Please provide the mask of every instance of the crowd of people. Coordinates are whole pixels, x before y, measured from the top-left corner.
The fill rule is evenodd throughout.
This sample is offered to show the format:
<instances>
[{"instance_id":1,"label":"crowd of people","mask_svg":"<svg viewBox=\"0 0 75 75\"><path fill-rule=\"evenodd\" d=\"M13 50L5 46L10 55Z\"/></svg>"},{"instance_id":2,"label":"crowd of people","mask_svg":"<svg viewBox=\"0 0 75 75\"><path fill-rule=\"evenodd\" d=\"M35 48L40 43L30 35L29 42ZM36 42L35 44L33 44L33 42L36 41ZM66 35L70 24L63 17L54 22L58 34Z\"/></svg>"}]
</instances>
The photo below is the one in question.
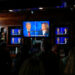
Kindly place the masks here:
<instances>
[{"instance_id":1,"label":"crowd of people","mask_svg":"<svg viewBox=\"0 0 75 75\"><path fill-rule=\"evenodd\" d=\"M63 75L67 73L68 75L68 69L66 68L67 66L66 64L72 60L72 64L74 61L74 55L73 57L74 53L74 49L73 48L72 52L70 52L67 58L65 57L67 59L63 60L67 63L64 64L62 60L60 60L60 53L59 55L60 51L60 47L57 45L52 46L48 40L44 40L43 43L43 49L45 50L41 50L38 44L36 44L33 46L31 46L31 40L28 39L21 48L20 52L16 55L15 62L13 70L14 69L12 72L12 60L10 56L9 49L6 45L6 44L5 42L1 43L0 44L0 61L1 59L0 64L0 66L1 70L0 70L2 74L5 73L8 75L48 75L52 74L53 75L54 73L59 74L60 72L64 74ZM73 71L69 71L72 75L72 72L75 70L73 69L70 70L74 70ZM74 63L72 66L72 69L73 67ZM69 58L73 58L73 61L72 59ZM64 67L64 69L61 68ZM72 54L73 52L73 56ZM61 70L63 71L60 71Z\"/></svg>"}]
</instances>

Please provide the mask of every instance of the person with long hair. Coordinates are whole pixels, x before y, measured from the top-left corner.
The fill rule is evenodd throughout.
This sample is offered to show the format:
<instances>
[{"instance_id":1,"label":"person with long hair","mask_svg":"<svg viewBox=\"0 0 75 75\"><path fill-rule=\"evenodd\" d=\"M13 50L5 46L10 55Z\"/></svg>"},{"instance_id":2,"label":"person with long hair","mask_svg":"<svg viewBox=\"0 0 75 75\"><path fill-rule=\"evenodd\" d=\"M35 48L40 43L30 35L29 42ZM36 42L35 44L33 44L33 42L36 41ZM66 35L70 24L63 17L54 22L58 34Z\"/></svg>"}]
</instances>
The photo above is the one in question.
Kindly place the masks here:
<instances>
[{"instance_id":1,"label":"person with long hair","mask_svg":"<svg viewBox=\"0 0 75 75\"><path fill-rule=\"evenodd\" d=\"M64 74L69 75L75 75L75 47L73 48L69 51L68 59L64 70Z\"/></svg>"}]
</instances>

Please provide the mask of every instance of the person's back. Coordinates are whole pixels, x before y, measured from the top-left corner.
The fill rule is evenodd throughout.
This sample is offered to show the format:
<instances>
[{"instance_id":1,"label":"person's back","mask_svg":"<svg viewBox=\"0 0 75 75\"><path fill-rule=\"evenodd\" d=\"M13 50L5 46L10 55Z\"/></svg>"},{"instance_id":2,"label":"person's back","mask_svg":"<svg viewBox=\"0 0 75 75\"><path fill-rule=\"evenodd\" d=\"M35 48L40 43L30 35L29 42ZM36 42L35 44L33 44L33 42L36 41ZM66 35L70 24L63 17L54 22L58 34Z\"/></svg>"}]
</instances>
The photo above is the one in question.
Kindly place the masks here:
<instances>
[{"instance_id":1,"label":"person's back","mask_svg":"<svg viewBox=\"0 0 75 75\"><path fill-rule=\"evenodd\" d=\"M50 52L51 53L43 53L41 61L42 60L43 61L45 70L45 75L49 75L52 74L53 75L55 73L56 74L57 73L58 75L58 69L59 65L58 67L59 61L58 63L58 58L54 53Z\"/></svg>"},{"instance_id":2,"label":"person's back","mask_svg":"<svg viewBox=\"0 0 75 75\"><path fill-rule=\"evenodd\" d=\"M28 51L29 53L29 51L31 48L31 43L30 39L26 39L28 40L24 40L26 41L24 45L22 46L20 51L22 52L19 52L16 56L15 66L15 70L14 74L17 75L18 75L18 73L20 69L20 68L24 61L30 57Z\"/></svg>"},{"instance_id":3,"label":"person's back","mask_svg":"<svg viewBox=\"0 0 75 75\"><path fill-rule=\"evenodd\" d=\"M19 75L45 75L45 72L43 64L39 57L35 55L33 55L33 56L26 60L24 62L21 67L20 72L19 70Z\"/></svg>"},{"instance_id":4,"label":"person's back","mask_svg":"<svg viewBox=\"0 0 75 75\"><path fill-rule=\"evenodd\" d=\"M73 47L69 52L68 59L64 70L64 74L69 75L75 75L75 47Z\"/></svg>"},{"instance_id":5,"label":"person's back","mask_svg":"<svg viewBox=\"0 0 75 75\"><path fill-rule=\"evenodd\" d=\"M59 70L59 62L58 53L56 52L51 51L52 47L50 43L49 42L45 40L43 43L44 51L43 56L42 54L42 59L45 67L45 71L46 73L44 74L48 75L52 75L50 74L54 75L55 74L53 73L58 74Z\"/></svg>"}]
</instances>

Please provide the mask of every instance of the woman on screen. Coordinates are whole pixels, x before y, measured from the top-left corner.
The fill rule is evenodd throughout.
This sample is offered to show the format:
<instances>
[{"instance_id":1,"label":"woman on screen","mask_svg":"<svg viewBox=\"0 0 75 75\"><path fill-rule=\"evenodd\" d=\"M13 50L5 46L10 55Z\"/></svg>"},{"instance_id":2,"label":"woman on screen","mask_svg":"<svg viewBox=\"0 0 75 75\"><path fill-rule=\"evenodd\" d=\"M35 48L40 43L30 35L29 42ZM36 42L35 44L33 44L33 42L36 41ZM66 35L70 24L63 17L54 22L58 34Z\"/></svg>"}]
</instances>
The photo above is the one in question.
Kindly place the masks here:
<instances>
[{"instance_id":1,"label":"woman on screen","mask_svg":"<svg viewBox=\"0 0 75 75\"><path fill-rule=\"evenodd\" d=\"M19 36L21 34L21 30L19 28L18 33Z\"/></svg>"},{"instance_id":2,"label":"woman on screen","mask_svg":"<svg viewBox=\"0 0 75 75\"><path fill-rule=\"evenodd\" d=\"M38 34L40 36L48 36L49 35L48 28L49 30L48 23L42 23L41 28L41 29Z\"/></svg>"}]
</instances>

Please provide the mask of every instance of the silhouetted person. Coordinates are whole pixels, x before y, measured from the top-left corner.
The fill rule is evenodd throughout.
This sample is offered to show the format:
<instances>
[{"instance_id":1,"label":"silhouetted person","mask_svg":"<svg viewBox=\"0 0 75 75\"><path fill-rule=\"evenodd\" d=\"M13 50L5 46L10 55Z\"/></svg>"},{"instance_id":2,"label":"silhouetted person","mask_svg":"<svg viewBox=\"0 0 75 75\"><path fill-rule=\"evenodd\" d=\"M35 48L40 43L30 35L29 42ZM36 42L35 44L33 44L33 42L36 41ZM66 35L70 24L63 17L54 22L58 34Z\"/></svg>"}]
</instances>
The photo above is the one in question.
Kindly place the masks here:
<instances>
[{"instance_id":1,"label":"silhouetted person","mask_svg":"<svg viewBox=\"0 0 75 75\"><path fill-rule=\"evenodd\" d=\"M0 43L0 66L1 70L0 68L0 74L5 75L3 74L10 75L11 71L11 65L12 61L11 60L10 55L6 46L6 43Z\"/></svg>"},{"instance_id":2,"label":"silhouetted person","mask_svg":"<svg viewBox=\"0 0 75 75\"><path fill-rule=\"evenodd\" d=\"M16 75L18 75L18 73L20 69L20 68L24 61L30 57L29 52L29 51L31 48L31 40L30 39L26 39L25 42L21 48L21 52L19 52L16 56L15 69L16 69L15 74Z\"/></svg>"},{"instance_id":3,"label":"silhouetted person","mask_svg":"<svg viewBox=\"0 0 75 75\"><path fill-rule=\"evenodd\" d=\"M75 47L71 48L70 52L69 50L68 59L64 70L64 74L67 75L75 75Z\"/></svg>"},{"instance_id":4,"label":"silhouetted person","mask_svg":"<svg viewBox=\"0 0 75 75\"><path fill-rule=\"evenodd\" d=\"M45 71L45 75L49 75L53 74L51 75L58 74L58 69L59 65L58 67L59 61L58 63L59 60L57 54L55 54L55 53L51 51L52 47L49 41L50 40L44 40L43 44L44 50L45 51L42 56L43 64L44 62Z\"/></svg>"},{"instance_id":5,"label":"silhouetted person","mask_svg":"<svg viewBox=\"0 0 75 75\"><path fill-rule=\"evenodd\" d=\"M40 52L39 48L37 48L38 44L36 44L32 47L34 47L33 50L32 52L31 50L32 55L31 53L32 56L26 60L25 60L20 69L19 74L20 75L45 75L45 72L43 63L41 59L40 58L39 52Z\"/></svg>"}]
</instances>

